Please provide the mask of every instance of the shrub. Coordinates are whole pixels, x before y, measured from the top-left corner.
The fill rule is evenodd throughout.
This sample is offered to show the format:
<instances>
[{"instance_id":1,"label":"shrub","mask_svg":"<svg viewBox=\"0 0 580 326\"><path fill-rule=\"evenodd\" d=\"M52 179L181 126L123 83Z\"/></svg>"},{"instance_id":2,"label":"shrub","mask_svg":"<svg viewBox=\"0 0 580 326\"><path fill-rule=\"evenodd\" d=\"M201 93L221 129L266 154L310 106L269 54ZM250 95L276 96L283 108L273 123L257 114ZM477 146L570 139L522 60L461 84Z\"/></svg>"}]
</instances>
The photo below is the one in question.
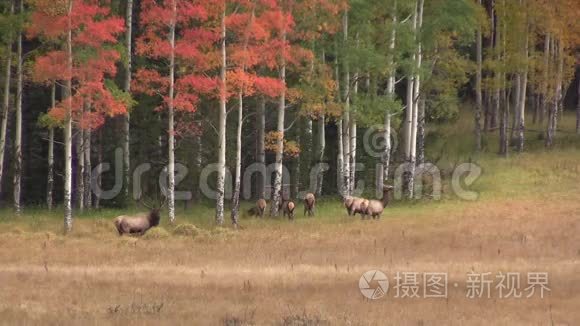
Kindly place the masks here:
<instances>
[{"instance_id":1,"label":"shrub","mask_svg":"<svg viewBox=\"0 0 580 326\"><path fill-rule=\"evenodd\" d=\"M154 227L150 229L144 234L143 239L162 239L167 238L170 236L169 232L164 229L160 227Z\"/></svg>"},{"instance_id":2,"label":"shrub","mask_svg":"<svg viewBox=\"0 0 580 326\"><path fill-rule=\"evenodd\" d=\"M173 234L175 235L182 236L189 236L194 238L199 235L203 231L192 224L186 223L184 224L180 224L176 226L173 230Z\"/></svg>"}]
</instances>

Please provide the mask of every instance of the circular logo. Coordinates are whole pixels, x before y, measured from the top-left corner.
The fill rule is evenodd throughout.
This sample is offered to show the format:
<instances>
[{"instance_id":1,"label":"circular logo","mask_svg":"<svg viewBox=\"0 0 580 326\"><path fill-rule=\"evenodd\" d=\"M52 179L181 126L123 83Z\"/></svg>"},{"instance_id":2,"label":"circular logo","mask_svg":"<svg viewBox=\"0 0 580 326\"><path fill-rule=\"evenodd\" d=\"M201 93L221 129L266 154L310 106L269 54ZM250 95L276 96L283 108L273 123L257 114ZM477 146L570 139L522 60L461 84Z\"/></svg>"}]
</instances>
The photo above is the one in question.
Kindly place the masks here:
<instances>
[{"instance_id":1,"label":"circular logo","mask_svg":"<svg viewBox=\"0 0 580 326\"><path fill-rule=\"evenodd\" d=\"M387 276L381 271L377 270L371 270L366 272L360 277L359 282L359 288L363 296L369 299L374 300L382 298L388 292L389 284Z\"/></svg>"}]
</instances>

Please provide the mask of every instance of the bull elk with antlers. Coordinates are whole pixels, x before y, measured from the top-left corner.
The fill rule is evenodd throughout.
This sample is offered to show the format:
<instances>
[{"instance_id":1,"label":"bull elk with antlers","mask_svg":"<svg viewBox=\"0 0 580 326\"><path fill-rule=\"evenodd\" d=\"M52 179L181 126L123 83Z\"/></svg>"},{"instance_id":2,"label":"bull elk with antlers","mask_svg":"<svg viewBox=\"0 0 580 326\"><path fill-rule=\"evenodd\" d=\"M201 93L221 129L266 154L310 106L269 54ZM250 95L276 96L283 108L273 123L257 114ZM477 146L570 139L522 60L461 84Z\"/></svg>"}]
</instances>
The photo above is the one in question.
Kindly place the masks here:
<instances>
[{"instance_id":1,"label":"bull elk with antlers","mask_svg":"<svg viewBox=\"0 0 580 326\"><path fill-rule=\"evenodd\" d=\"M143 213L136 215L123 215L119 216L114 219L114 224L120 236L124 234L134 234L143 235L146 231L155 226L159 225L160 217L160 212L163 207L166 203L166 199L159 207L148 205L143 201L140 202L151 211L148 213Z\"/></svg>"}]
</instances>

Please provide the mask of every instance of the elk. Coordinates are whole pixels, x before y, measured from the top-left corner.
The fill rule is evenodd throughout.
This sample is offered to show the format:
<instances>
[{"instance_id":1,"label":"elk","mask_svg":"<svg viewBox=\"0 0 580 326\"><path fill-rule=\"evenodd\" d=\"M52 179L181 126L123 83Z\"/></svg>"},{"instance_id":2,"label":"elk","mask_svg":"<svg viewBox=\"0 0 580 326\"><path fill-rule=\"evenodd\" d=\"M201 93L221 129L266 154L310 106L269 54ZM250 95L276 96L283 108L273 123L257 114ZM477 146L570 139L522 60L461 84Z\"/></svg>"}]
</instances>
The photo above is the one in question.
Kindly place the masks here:
<instances>
[{"instance_id":1,"label":"elk","mask_svg":"<svg viewBox=\"0 0 580 326\"><path fill-rule=\"evenodd\" d=\"M362 216L364 220L365 215L370 215L373 219L380 218L382 213L384 209L389 203L389 193L393 188L392 186L388 185L383 187L383 194L381 200L370 200L366 205L365 210Z\"/></svg>"},{"instance_id":2,"label":"elk","mask_svg":"<svg viewBox=\"0 0 580 326\"><path fill-rule=\"evenodd\" d=\"M283 211L283 217L288 216L289 219L293 220L294 218L294 214L295 204L293 201L289 200L290 201L284 201L281 207Z\"/></svg>"},{"instance_id":3,"label":"elk","mask_svg":"<svg viewBox=\"0 0 580 326\"><path fill-rule=\"evenodd\" d=\"M261 218L263 217L267 204L265 200L261 198L256 201L255 207L254 207L249 210L250 214L258 216Z\"/></svg>"},{"instance_id":4,"label":"elk","mask_svg":"<svg viewBox=\"0 0 580 326\"><path fill-rule=\"evenodd\" d=\"M364 198L354 197L347 197L344 202L347 212L349 216L355 216L357 212L358 213L362 214L363 212L361 209L361 205L365 200Z\"/></svg>"},{"instance_id":5,"label":"elk","mask_svg":"<svg viewBox=\"0 0 580 326\"><path fill-rule=\"evenodd\" d=\"M355 198L356 197L352 197L348 196L349 197L345 197L343 202L349 216L351 215L350 212L350 208L352 205Z\"/></svg>"},{"instance_id":6,"label":"elk","mask_svg":"<svg viewBox=\"0 0 580 326\"><path fill-rule=\"evenodd\" d=\"M305 216L307 212L309 216L314 216L315 202L316 202L315 197L316 196L312 193L307 193L304 199L304 216Z\"/></svg>"},{"instance_id":7,"label":"elk","mask_svg":"<svg viewBox=\"0 0 580 326\"><path fill-rule=\"evenodd\" d=\"M153 207L146 204L142 201L142 204L146 207L150 209L150 213L143 213L135 215L123 215L119 216L114 219L114 224L120 236L124 234L134 234L143 235L146 231L155 226L159 225L160 217L160 211L164 205L165 205L166 201L158 207Z\"/></svg>"}]
</instances>

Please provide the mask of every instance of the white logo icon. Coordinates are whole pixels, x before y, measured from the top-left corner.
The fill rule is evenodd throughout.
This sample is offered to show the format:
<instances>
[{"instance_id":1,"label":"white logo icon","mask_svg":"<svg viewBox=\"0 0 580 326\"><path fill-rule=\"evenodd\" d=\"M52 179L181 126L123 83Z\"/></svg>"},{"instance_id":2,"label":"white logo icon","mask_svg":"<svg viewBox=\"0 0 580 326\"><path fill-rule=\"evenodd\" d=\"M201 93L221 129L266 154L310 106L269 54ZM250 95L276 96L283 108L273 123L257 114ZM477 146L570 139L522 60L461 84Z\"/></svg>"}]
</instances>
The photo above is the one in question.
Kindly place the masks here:
<instances>
[{"instance_id":1,"label":"white logo icon","mask_svg":"<svg viewBox=\"0 0 580 326\"><path fill-rule=\"evenodd\" d=\"M378 270L371 270L366 272L360 277L359 282L359 288L363 296L369 299L374 300L382 298L388 292L389 284L387 276L382 272Z\"/></svg>"}]
</instances>

